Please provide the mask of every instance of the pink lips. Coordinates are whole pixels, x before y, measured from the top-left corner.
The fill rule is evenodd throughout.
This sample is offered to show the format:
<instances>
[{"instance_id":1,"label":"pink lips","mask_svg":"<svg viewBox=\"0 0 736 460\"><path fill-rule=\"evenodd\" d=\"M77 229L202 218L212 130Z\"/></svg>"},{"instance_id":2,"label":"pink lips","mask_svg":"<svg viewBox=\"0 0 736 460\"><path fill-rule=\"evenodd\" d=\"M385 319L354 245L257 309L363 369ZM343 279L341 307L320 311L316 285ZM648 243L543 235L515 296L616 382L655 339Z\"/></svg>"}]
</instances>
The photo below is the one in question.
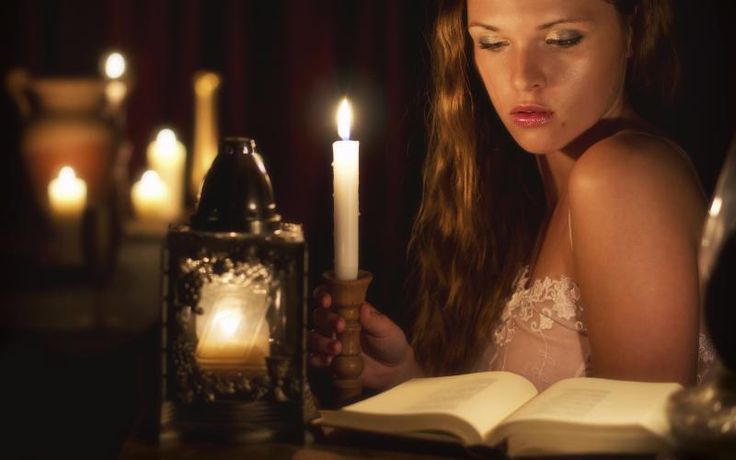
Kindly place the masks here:
<instances>
[{"instance_id":1,"label":"pink lips","mask_svg":"<svg viewBox=\"0 0 736 460\"><path fill-rule=\"evenodd\" d=\"M534 128L542 126L548 123L551 119L553 115L552 111L544 107L535 105L521 105L514 108L511 112L511 118L514 123L523 128Z\"/></svg>"}]
</instances>

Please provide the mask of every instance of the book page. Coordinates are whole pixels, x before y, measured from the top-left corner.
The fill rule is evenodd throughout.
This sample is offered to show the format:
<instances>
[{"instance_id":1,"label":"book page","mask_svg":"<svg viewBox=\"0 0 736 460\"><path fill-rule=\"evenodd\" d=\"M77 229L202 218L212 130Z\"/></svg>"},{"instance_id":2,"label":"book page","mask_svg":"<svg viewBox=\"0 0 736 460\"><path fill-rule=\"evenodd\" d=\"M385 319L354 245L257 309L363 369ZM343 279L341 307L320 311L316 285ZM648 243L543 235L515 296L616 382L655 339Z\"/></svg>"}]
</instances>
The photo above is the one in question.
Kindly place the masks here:
<instances>
[{"instance_id":1,"label":"book page","mask_svg":"<svg viewBox=\"0 0 736 460\"><path fill-rule=\"evenodd\" d=\"M574 378L560 381L547 389L508 418L504 424L533 420L539 421L563 422L582 425L615 427L639 425L655 433L663 434L667 432L668 426L665 409L669 395L683 387L675 383L655 383L633 382L593 378Z\"/></svg>"},{"instance_id":2,"label":"book page","mask_svg":"<svg viewBox=\"0 0 736 460\"><path fill-rule=\"evenodd\" d=\"M345 407L342 412L404 416L423 414L450 414L462 419L472 426L481 436L489 431L510 414L536 395L537 390L529 381L522 377L508 372L480 372L476 373L442 377L413 379L376 396ZM439 430L443 427L435 427Z\"/></svg>"}]
</instances>

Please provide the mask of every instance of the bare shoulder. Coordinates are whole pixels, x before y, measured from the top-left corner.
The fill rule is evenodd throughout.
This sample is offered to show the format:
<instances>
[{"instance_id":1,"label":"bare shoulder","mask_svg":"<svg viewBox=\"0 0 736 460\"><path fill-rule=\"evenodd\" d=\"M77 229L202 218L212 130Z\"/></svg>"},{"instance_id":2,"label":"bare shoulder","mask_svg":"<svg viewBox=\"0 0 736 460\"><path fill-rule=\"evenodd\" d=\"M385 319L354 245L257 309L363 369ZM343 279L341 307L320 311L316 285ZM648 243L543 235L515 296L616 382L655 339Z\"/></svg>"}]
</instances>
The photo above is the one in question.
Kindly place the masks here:
<instances>
[{"instance_id":1,"label":"bare shoulder","mask_svg":"<svg viewBox=\"0 0 736 460\"><path fill-rule=\"evenodd\" d=\"M633 186L642 188L669 186L675 184L693 186L695 191L699 190L698 181L688 161L675 145L660 137L638 132L621 132L600 141L589 148L577 161L570 179L572 187L626 187Z\"/></svg>"},{"instance_id":2,"label":"bare shoulder","mask_svg":"<svg viewBox=\"0 0 736 460\"><path fill-rule=\"evenodd\" d=\"M699 232L704 214L705 200L696 174L687 158L674 144L660 137L638 132L622 132L600 141L589 148L578 160L571 173L568 186L572 211L599 208L603 211L631 215L632 207L645 214L666 215L685 224L694 234Z\"/></svg>"}]
</instances>

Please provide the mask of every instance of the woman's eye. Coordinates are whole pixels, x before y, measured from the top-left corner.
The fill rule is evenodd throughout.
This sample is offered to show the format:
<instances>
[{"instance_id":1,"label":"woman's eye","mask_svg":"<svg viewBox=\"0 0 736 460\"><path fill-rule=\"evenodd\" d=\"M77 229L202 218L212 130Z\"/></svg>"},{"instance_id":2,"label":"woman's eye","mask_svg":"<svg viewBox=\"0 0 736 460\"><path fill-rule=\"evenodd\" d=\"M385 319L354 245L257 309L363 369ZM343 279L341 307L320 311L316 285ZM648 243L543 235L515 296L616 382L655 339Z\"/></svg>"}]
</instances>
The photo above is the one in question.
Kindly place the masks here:
<instances>
[{"instance_id":1,"label":"woman's eye","mask_svg":"<svg viewBox=\"0 0 736 460\"><path fill-rule=\"evenodd\" d=\"M558 38L547 38L545 41L546 44L560 47L564 48L568 48L576 45L583 39L583 35L576 35L572 36L565 36Z\"/></svg>"},{"instance_id":2,"label":"woman's eye","mask_svg":"<svg viewBox=\"0 0 736 460\"><path fill-rule=\"evenodd\" d=\"M479 44L480 49L494 51L498 51L508 43L505 41L500 40L498 41L489 41L480 41Z\"/></svg>"}]
</instances>

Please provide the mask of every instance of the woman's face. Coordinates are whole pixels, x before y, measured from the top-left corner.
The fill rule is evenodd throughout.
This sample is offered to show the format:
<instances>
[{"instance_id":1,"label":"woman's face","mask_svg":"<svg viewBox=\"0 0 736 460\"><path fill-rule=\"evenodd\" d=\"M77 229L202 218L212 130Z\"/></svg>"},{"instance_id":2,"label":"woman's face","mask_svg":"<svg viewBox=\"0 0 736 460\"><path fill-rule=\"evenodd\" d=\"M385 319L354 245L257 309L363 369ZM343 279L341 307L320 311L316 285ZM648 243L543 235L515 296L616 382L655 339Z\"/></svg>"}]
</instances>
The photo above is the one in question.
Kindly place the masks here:
<instances>
[{"instance_id":1,"label":"woman's face","mask_svg":"<svg viewBox=\"0 0 736 460\"><path fill-rule=\"evenodd\" d=\"M467 0L468 29L473 41L475 62L494 107L503 123L523 149L533 153L548 153L560 150L601 119L619 117L624 106L624 88L628 50L626 33L614 5L606 0Z\"/></svg>"}]
</instances>

